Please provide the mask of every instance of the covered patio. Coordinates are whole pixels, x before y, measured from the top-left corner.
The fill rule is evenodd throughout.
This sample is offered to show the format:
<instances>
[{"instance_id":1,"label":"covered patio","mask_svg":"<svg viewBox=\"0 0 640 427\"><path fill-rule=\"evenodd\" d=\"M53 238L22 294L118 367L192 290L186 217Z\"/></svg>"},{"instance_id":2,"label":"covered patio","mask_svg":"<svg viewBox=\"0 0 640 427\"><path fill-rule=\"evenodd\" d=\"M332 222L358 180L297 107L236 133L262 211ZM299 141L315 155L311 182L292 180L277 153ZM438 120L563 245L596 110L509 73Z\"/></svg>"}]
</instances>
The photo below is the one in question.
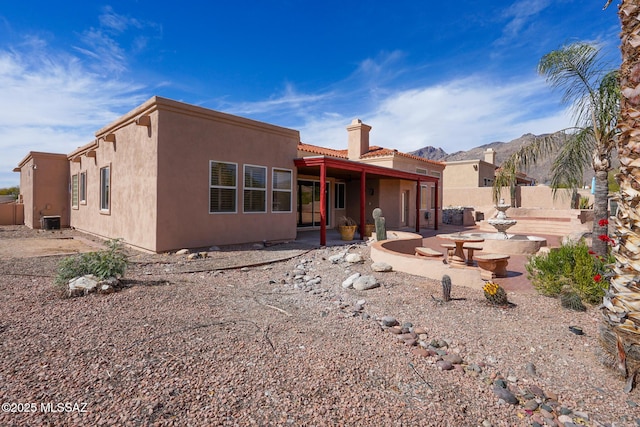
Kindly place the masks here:
<instances>
[{"instance_id":1,"label":"covered patio","mask_svg":"<svg viewBox=\"0 0 640 427\"><path fill-rule=\"evenodd\" d=\"M433 220L434 229L438 229L438 202L439 198L438 191L439 178L435 177L353 161L324 156L311 156L293 160L299 175L310 175L319 176L320 184L320 245L325 246L327 242L327 219L326 197L327 177L332 177L349 181L359 180L360 184L359 193L359 230L361 238L365 235L366 213L366 179L395 179L415 182L416 187L415 210L415 231L420 232L421 183L427 182L435 184L433 188L435 192L434 205L430 207L434 212Z\"/></svg>"}]
</instances>

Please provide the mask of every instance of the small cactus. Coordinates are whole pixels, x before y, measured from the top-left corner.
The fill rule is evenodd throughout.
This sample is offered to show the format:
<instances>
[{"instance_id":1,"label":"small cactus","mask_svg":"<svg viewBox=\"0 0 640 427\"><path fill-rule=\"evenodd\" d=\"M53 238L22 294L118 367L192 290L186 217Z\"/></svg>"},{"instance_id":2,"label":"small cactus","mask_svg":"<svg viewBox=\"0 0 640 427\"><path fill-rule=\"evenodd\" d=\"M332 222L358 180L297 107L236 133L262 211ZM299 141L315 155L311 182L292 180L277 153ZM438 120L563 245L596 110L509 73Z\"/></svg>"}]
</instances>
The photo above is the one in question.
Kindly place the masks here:
<instances>
[{"instance_id":1,"label":"small cactus","mask_svg":"<svg viewBox=\"0 0 640 427\"><path fill-rule=\"evenodd\" d=\"M586 311L586 306L582 302L581 297L568 286L564 286L561 291L560 298L561 306L565 308L581 312Z\"/></svg>"},{"instance_id":2,"label":"small cactus","mask_svg":"<svg viewBox=\"0 0 640 427\"><path fill-rule=\"evenodd\" d=\"M451 300L451 280L449 276L445 274L442 278L443 301L447 302Z\"/></svg>"},{"instance_id":3,"label":"small cactus","mask_svg":"<svg viewBox=\"0 0 640 427\"><path fill-rule=\"evenodd\" d=\"M487 300L491 303L497 305L507 305L508 303L506 292L504 290L501 286L493 282L486 282L483 288L484 294Z\"/></svg>"},{"instance_id":4,"label":"small cactus","mask_svg":"<svg viewBox=\"0 0 640 427\"><path fill-rule=\"evenodd\" d=\"M376 240L378 241L387 240L387 236L385 224L385 219L382 215L382 210L379 208L375 208L372 213L374 219L376 232Z\"/></svg>"}]
</instances>

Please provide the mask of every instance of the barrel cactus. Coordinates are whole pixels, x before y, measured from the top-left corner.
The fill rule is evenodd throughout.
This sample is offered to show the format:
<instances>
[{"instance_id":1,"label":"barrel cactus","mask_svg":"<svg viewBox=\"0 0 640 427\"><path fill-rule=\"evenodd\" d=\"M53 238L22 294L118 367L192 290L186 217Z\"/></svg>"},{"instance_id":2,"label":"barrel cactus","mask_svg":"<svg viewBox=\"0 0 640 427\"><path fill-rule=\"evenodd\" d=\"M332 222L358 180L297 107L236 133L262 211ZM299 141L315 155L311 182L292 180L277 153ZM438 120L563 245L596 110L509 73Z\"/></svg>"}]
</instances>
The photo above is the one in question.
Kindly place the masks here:
<instances>
[{"instance_id":1,"label":"barrel cactus","mask_svg":"<svg viewBox=\"0 0 640 427\"><path fill-rule=\"evenodd\" d=\"M586 311L586 308L582 301L581 297L577 293L572 290L570 286L564 286L561 291L560 298L561 306L565 308L577 311Z\"/></svg>"},{"instance_id":2,"label":"barrel cactus","mask_svg":"<svg viewBox=\"0 0 640 427\"><path fill-rule=\"evenodd\" d=\"M486 282L483 288L484 294L487 300L491 303L495 305L507 305L508 303L507 296L505 290L499 285L493 282Z\"/></svg>"}]
</instances>

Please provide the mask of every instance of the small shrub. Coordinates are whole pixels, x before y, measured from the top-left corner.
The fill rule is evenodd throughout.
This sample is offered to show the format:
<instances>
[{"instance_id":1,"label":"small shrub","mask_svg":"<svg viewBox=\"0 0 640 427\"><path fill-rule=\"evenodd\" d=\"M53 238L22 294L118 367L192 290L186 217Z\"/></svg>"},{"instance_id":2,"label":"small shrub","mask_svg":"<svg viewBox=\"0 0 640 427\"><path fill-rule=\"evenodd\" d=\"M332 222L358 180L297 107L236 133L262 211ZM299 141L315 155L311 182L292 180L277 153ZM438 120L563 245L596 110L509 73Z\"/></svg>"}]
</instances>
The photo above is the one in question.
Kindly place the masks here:
<instances>
[{"instance_id":1,"label":"small shrub","mask_svg":"<svg viewBox=\"0 0 640 427\"><path fill-rule=\"evenodd\" d=\"M548 296L558 296L566 286L582 300L592 304L600 303L609 284L605 277L608 265L614 262L614 258L610 255L605 259L595 256L583 240L575 244L566 244L545 254L530 257L526 267L530 279L535 289L542 294Z\"/></svg>"},{"instance_id":2,"label":"small shrub","mask_svg":"<svg viewBox=\"0 0 640 427\"><path fill-rule=\"evenodd\" d=\"M114 277L118 278L124 275L128 262L124 248L120 239L115 239L107 242L107 249L97 252L91 252L65 258L59 263L57 273L55 279L55 284L60 285L66 285L70 279L88 274L92 274L101 279L105 279L109 277Z\"/></svg>"}]
</instances>

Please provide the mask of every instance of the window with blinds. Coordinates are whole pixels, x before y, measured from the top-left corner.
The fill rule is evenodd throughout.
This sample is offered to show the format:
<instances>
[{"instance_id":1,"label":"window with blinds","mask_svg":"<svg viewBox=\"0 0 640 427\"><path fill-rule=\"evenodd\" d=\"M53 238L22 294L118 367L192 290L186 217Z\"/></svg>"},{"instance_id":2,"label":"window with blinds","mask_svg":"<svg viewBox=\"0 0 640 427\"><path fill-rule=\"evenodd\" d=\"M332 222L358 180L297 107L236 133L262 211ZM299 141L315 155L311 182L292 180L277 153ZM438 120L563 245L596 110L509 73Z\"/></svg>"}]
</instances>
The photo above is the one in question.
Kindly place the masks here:
<instances>
[{"instance_id":1,"label":"window with blinds","mask_svg":"<svg viewBox=\"0 0 640 427\"><path fill-rule=\"evenodd\" d=\"M272 212L292 212L292 171L290 170L274 168L272 172Z\"/></svg>"},{"instance_id":2,"label":"window with blinds","mask_svg":"<svg viewBox=\"0 0 640 427\"><path fill-rule=\"evenodd\" d=\"M237 187L237 164L224 162L210 161L210 213L236 213Z\"/></svg>"},{"instance_id":3,"label":"window with blinds","mask_svg":"<svg viewBox=\"0 0 640 427\"><path fill-rule=\"evenodd\" d=\"M262 166L244 165L244 179L243 202L243 212L262 213L266 212L266 178L267 168Z\"/></svg>"},{"instance_id":4,"label":"window with blinds","mask_svg":"<svg viewBox=\"0 0 640 427\"><path fill-rule=\"evenodd\" d=\"M100 169L100 207L101 211L110 211L110 167L104 167Z\"/></svg>"},{"instance_id":5,"label":"window with blinds","mask_svg":"<svg viewBox=\"0 0 640 427\"><path fill-rule=\"evenodd\" d=\"M79 176L79 195L80 203L86 204L86 182L87 174L86 172L82 172Z\"/></svg>"},{"instance_id":6,"label":"window with blinds","mask_svg":"<svg viewBox=\"0 0 640 427\"><path fill-rule=\"evenodd\" d=\"M79 175L75 174L71 176L72 180L71 190L72 196L72 207L77 208L79 204L78 183L78 176Z\"/></svg>"}]
</instances>

